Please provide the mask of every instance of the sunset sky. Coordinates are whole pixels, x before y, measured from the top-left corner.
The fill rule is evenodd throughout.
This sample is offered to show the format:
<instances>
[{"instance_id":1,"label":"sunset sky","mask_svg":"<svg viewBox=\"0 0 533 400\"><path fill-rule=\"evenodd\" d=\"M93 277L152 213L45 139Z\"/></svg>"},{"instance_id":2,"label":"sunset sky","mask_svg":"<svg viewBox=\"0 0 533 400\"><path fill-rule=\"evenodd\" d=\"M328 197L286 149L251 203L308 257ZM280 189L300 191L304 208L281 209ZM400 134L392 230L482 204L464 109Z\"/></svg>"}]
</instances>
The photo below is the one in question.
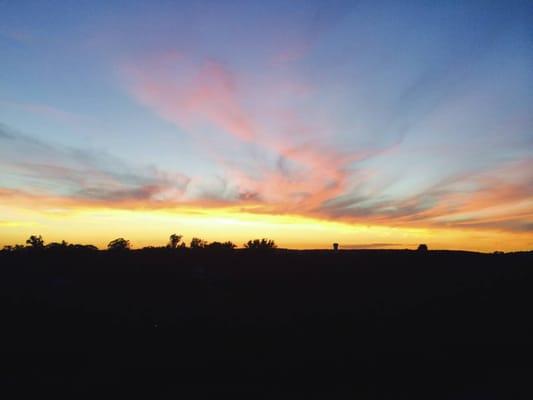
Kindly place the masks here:
<instances>
[{"instance_id":1,"label":"sunset sky","mask_svg":"<svg viewBox=\"0 0 533 400\"><path fill-rule=\"evenodd\" d=\"M42 234L45 240L90 243L103 247L118 235L130 239L133 246L163 245L172 232L213 240L231 240L239 244L256 237L272 238L283 248L328 248L336 241L344 248L415 248L421 242L431 247L488 251L533 249L533 2L529 1L130 1L0 1L0 245L23 243L30 234Z\"/></svg>"}]
</instances>

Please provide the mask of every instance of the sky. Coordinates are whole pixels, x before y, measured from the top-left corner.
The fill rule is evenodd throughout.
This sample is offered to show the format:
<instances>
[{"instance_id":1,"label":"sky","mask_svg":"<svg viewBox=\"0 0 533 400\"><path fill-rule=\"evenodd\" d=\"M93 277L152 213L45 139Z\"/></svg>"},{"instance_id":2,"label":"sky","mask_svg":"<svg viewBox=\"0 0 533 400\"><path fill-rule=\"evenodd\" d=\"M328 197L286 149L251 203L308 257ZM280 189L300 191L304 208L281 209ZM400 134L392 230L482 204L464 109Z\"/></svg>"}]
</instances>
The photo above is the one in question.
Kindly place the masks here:
<instances>
[{"instance_id":1,"label":"sky","mask_svg":"<svg viewBox=\"0 0 533 400\"><path fill-rule=\"evenodd\" d=\"M0 245L23 243L30 234L42 234L45 240L92 243L102 247L118 236L129 238L134 246L163 245L172 232L213 240L231 240L240 245L247 239L269 237L285 248L330 248L335 241L343 248L415 248L421 242L431 247L485 251L533 250L533 3L529 1L176 1L0 1Z\"/></svg>"}]
</instances>

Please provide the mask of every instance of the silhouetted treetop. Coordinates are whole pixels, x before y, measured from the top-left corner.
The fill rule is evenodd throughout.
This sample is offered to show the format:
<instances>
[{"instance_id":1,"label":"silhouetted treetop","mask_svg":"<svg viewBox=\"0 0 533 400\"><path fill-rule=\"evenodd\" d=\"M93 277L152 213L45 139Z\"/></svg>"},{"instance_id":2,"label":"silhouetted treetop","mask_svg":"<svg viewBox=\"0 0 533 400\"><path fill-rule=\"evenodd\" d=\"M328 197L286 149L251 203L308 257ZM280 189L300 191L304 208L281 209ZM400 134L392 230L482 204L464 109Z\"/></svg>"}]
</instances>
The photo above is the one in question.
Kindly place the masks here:
<instances>
[{"instance_id":1,"label":"silhouetted treetop","mask_svg":"<svg viewBox=\"0 0 533 400\"><path fill-rule=\"evenodd\" d=\"M32 235L26 240L26 244L28 244L31 248L36 249L40 249L44 248L44 241L41 235L37 236L36 235Z\"/></svg>"},{"instance_id":2,"label":"silhouetted treetop","mask_svg":"<svg viewBox=\"0 0 533 400\"><path fill-rule=\"evenodd\" d=\"M244 245L245 248L250 249L258 250L273 249L277 248L277 247L274 241L269 239L264 238L262 239L258 239L250 240L246 243Z\"/></svg>"},{"instance_id":3,"label":"silhouetted treetop","mask_svg":"<svg viewBox=\"0 0 533 400\"><path fill-rule=\"evenodd\" d=\"M174 233L169 236L169 239L167 247L169 248L176 249L178 246L183 236Z\"/></svg>"},{"instance_id":4,"label":"silhouetted treetop","mask_svg":"<svg viewBox=\"0 0 533 400\"><path fill-rule=\"evenodd\" d=\"M80 250L97 251L98 249L96 246L88 244L87 245L81 244L69 244L67 249Z\"/></svg>"},{"instance_id":5,"label":"silhouetted treetop","mask_svg":"<svg viewBox=\"0 0 533 400\"><path fill-rule=\"evenodd\" d=\"M208 245L207 241L195 237L191 239L190 246L192 248L204 248Z\"/></svg>"},{"instance_id":6,"label":"silhouetted treetop","mask_svg":"<svg viewBox=\"0 0 533 400\"><path fill-rule=\"evenodd\" d=\"M418 252L427 252L428 250L428 246L425 244L420 244L417 249Z\"/></svg>"},{"instance_id":7,"label":"silhouetted treetop","mask_svg":"<svg viewBox=\"0 0 533 400\"><path fill-rule=\"evenodd\" d=\"M72 245L70 245L64 240L61 242L52 242L46 245L46 249L64 249Z\"/></svg>"},{"instance_id":8,"label":"silhouetted treetop","mask_svg":"<svg viewBox=\"0 0 533 400\"><path fill-rule=\"evenodd\" d=\"M112 240L108 245L108 250L129 250L130 248L130 241L123 238L119 238Z\"/></svg>"},{"instance_id":9,"label":"silhouetted treetop","mask_svg":"<svg viewBox=\"0 0 533 400\"><path fill-rule=\"evenodd\" d=\"M230 241L222 242L215 241L206 245L206 248L211 249L222 249L231 250L235 248L236 246L235 244Z\"/></svg>"}]
</instances>

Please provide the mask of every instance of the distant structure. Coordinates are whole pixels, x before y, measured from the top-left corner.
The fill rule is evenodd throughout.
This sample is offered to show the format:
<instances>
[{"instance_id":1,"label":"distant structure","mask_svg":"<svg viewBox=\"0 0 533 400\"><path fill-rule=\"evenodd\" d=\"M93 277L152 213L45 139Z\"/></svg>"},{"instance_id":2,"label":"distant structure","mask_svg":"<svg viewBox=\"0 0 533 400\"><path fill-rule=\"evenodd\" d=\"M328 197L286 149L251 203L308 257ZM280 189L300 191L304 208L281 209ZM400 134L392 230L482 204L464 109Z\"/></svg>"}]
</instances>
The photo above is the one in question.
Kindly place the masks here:
<instances>
[{"instance_id":1,"label":"distant structure","mask_svg":"<svg viewBox=\"0 0 533 400\"><path fill-rule=\"evenodd\" d=\"M428 246L425 244L420 244L417 249L418 252L427 252L428 250Z\"/></svg>"},{"instance_id":2,"label":"distant structure","mask_svg":"<svg viewBox=\"0 0 533 400\"><path fill-rule=\"evenodd\" d=\"M333 249L334 251L338 251L339 245L338 243L333 243Z\"/></svg>"}]
</instances>

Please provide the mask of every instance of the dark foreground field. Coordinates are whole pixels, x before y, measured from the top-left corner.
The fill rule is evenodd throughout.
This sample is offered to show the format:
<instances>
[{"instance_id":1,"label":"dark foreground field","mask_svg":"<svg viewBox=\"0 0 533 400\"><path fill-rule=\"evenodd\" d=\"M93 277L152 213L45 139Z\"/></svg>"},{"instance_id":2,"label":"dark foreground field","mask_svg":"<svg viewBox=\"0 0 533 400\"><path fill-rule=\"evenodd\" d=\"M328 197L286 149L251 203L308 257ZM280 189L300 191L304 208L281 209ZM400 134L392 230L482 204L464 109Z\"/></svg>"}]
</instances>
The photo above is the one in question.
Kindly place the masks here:
<instances>
[{"instance_id":1,"label":"dark foreground field","mask_svg":"<svg viewBox=\"0 0 533 400\"><path fill-rule=\"evenodd\" d=\"M532 399L533 389L533 254L490 255L448 252L419 253L406 251L280 252L229 251L225 252L151 250L114 253L106 252L64 253L13 253L0 255L1 332L1 361L0 390L2 398L93 398L195 399L200 398L287 399L394 399L407 398L442 399Z\"/></svg>"}]
</instances>

